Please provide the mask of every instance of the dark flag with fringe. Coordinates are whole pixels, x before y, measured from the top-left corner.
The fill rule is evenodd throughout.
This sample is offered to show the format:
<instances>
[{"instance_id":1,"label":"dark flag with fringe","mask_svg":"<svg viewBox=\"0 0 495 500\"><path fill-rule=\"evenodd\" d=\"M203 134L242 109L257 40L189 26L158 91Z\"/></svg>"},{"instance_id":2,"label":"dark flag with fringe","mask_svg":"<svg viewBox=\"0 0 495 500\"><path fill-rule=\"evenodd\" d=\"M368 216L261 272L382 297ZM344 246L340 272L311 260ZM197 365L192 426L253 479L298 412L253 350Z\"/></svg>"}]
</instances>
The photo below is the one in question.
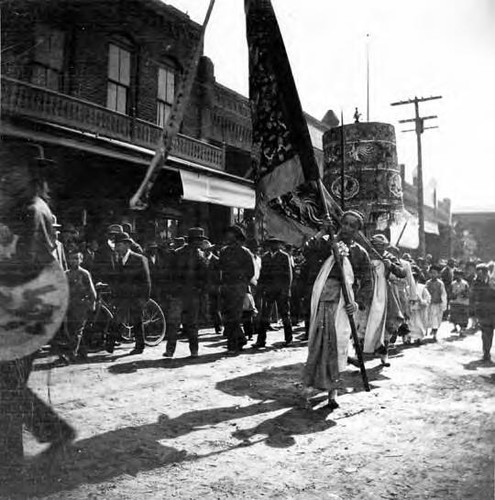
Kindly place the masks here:
<instances>
[{"instance_id":1,"label":"dark flag with fringe","mask_svg":"<svg viewBox=\"0 0 495 500\"><path fill-rule=\"evenodd\" d=\"M324 211L316 185L321 174L315 156L306 120L301 105L278 23L270 0L245 0L245 6L249 55L249 85L253 131L253 156L257 198L257 208L264 235L277 237L291 244L300 245L317 231L322 219Z\"/></svg>"}]
</instances>

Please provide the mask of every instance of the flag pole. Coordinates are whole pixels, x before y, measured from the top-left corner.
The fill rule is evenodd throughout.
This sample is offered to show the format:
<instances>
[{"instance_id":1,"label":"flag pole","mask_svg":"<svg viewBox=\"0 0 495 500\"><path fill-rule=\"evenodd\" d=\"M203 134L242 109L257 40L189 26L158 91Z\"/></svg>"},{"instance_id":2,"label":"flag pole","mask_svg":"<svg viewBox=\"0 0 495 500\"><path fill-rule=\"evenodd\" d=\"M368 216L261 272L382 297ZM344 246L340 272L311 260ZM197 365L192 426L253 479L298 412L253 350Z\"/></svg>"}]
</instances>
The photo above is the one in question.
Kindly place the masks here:
<instances>
[{"instance_id":1,"label":"flag pole","mask_svg":"<svg viewBox=\"0 0 495 500\"><path fill-rule=\"evenodd\" d=\"M327 233L330 239L332 251L340 280L343 298L346 306L353 305L345 280L345 276L341 257L337 243L332 225L328 224L327 229ZM369 392L370 388L367 374L365 366L361 347L357 333L357 329L354 318L354 315L347 313L351 330L351 334L354 346L365 391ZM331 219L324 193L324 186L320 177L318 180L318 189L324 209L325 217L326 221L331 222Z\"/></svg>"},{"instance_id":2,"label":"flag pole","mask_svg":"<svg viewBox=\"0 0 495 500\"><path fill-rule=\"evenodd\" d=\"M134 210L145 210L149 204L149 196L152 188L158 177L162 164L166 161L169 154L172 149L174 141L178 133L184 116L185 110L191 94L199 61L203 51L203 45L205 32L216 0L210 0L209 6L205 16L200 35L197 45L193 52L191 60L186 68L177 90L170 114L164 125L154 156L149 166L145 176L141 184L136 192L132 197L130 201L130 208Z\"/></svg>"},{"instance_id":3,"label":"flag pole","mask_svg":"<svg viewBox=\"0 0 495 500\"><path fill-rule=\"evenodd\" d=\"M344 212L345 209L345 144L344 125L343 110L341 110L341 149L342 153L341 164L341 207Z\"/></svg>"}]
</instances>

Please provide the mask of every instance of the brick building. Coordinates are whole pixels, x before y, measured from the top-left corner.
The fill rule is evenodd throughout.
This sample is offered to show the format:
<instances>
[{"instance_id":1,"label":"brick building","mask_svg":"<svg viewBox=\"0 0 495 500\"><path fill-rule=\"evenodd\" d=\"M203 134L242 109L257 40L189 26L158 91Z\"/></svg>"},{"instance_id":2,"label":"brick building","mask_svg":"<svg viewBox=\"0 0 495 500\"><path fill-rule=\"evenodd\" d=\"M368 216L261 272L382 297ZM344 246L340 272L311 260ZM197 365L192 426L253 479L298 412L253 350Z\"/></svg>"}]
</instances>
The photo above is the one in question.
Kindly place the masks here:
<instances>
[{"instance_id":1,"label":"brick building","mask_svg":"<svg viewBox=\"0 0 495 500\"><path fill-rule=\"evenodd\" d=\"M251 217L255 199L251 175L251 125L249 100L216 82L213 62L206 57L201 58L191 98L171 156L161 172L153 192L150 209L143 213L128 210L129 199L141 181L152 156L172 104L177 83L199 39L200 26L183 13L159 0L16 0L3 3L2 16L2 61L1 132L3 140L28 141L42 145L46 156L57 161L57 178L52 187L55 210L62 221L86 226L87 232L96 232L110 222L129 221L143 237L157 236L171 237L194 225L203 225L213 240L219 240L223 227L232 221ZM308 115L308 121L318 156L322 161L321 138L326 126Z\"/></svg>"}]
</instances>

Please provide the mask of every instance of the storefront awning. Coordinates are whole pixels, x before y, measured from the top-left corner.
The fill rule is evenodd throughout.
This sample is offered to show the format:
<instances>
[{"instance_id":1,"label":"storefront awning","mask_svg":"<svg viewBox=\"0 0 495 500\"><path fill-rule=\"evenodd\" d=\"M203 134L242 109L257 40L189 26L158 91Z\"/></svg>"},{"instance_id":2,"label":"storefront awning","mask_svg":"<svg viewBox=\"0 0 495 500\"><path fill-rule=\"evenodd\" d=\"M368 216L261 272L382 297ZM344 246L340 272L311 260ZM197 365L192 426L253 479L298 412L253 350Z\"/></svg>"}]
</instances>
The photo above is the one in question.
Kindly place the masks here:
<instances>
[{"instance_id":1,"label":"storefront awning","mask_svg":"<svg viewBox=\"0 0 495 500\"><path fill-rule=\"evenodd\" d=\"M417 249L419 246L419 224L417 216L403 209L401 216L391 224L390 228L391 242L394 244L400 238L399 245L404 248L413 249ZM425 233L439 235L439 230L438 223L425 220L424 225Z\"/></svg>"},{"instance_id":2,"label":"storefront awning","mask_svg":"<svg viewBox=\"0 0 495 500\"><path fill-rule=\"evenodd\" d=\"M236 208L255 209L255 192L253 187L222 179L184 170L180 170L180 174L183 188L183 198L186 200L216 204Z\"/></svg>"},{"instance_id":3,"label":"storefront awning","mask_svg":"<svg viewBox=\"0 0 495 500\"><path fill-rule=\"evenodd\" d=\"M439 228L438 223L425 220L424 226L425 230L425 233L433 234L435 235L439 235Z\"/></svg>"}]
</instances>

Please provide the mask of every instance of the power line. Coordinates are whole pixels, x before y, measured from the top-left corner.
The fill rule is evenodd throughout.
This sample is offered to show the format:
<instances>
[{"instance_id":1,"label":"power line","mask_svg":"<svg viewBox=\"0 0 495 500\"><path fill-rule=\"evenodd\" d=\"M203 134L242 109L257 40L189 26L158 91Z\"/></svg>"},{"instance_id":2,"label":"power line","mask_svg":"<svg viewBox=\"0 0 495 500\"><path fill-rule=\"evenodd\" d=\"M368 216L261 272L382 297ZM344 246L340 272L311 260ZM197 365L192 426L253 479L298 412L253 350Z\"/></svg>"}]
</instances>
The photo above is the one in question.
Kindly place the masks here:
<instances>
[{"instance_id":1,"label":"power line","mask_svg":"<svg viewBox=\"0 0 495 500\"><path fill-rule=\"evenodd\" d=\"M406 123L415 122L415 128L402 131L403 132L415 132L417 140L417 181L418 193L417 197L418 213L419 228L418 232L419 236L419 251L423 256L426 250L425 239L424 202L423 175L422 148L422 144L421 137L425 130L429 129L438 128L438 126L433 126L425 127L424 121L437 118L437 115L433 115L421 117L419 113L419 103L434 100L441 99L443 96L430 96L428 97L415 97L411 99L391 103L391 106L397 106L413 104L415 109L415 117L411 119L399 120L399 123Z\"/></svg>"}]
</instances>

